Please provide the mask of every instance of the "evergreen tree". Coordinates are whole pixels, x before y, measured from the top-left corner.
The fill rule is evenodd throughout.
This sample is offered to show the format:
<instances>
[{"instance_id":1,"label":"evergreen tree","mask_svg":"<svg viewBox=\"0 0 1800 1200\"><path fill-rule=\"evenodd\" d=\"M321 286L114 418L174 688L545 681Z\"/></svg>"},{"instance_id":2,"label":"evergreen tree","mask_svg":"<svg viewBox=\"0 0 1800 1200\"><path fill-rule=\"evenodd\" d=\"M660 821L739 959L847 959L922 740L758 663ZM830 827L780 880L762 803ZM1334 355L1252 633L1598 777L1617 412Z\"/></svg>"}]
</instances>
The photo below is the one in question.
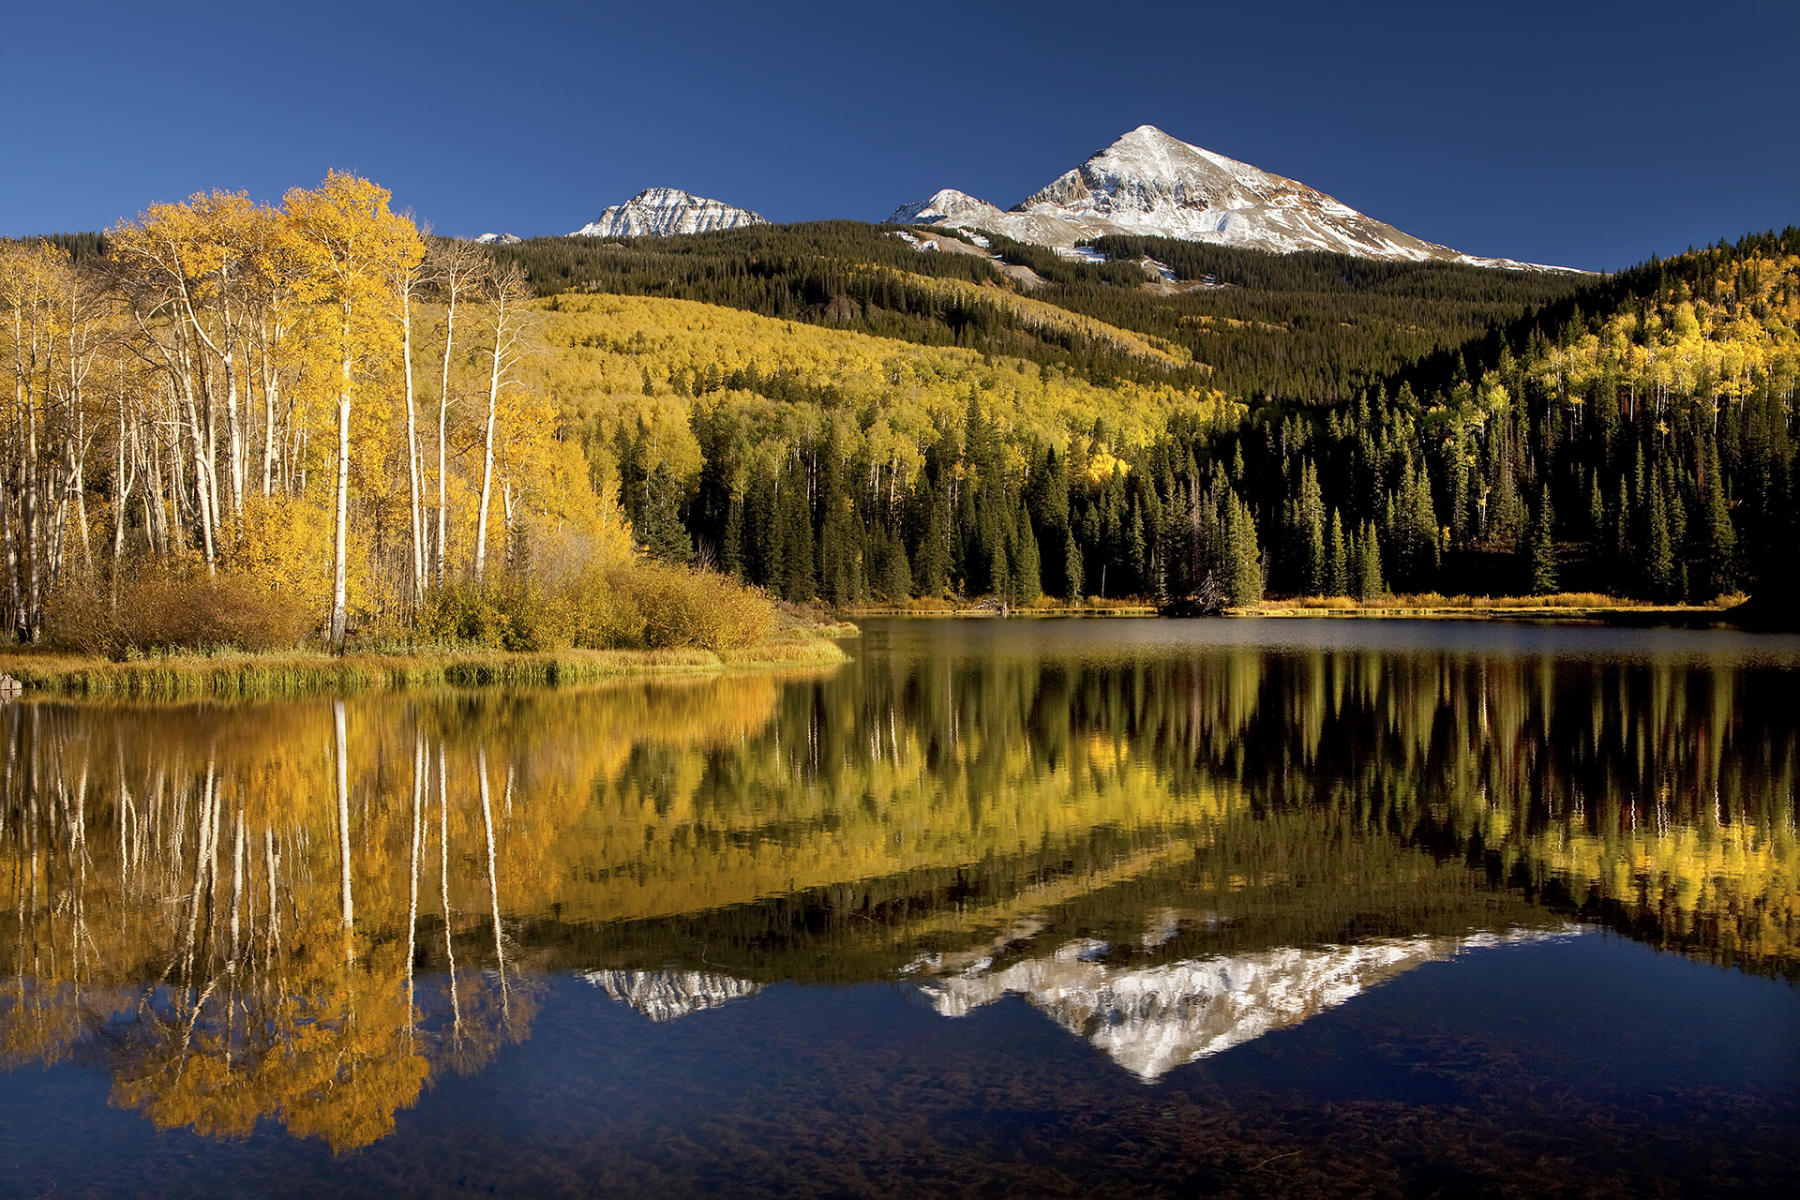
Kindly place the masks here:
<instances>
[{"instance_id":1,"label":"evergreen tree","mask_svg":"<svg viewBox=\"0 0 1800 1200\"><path fill-rule=\"evenodd\" d=\"M1034 603L1042 593L1040 552L1030 515L1022 504L1017 513L1017 530L1013 560L1013 590L1018 603L1028 605Z\"/></svg>"},{"instance_id":2,"label":"evergreen tree","mask_svg":"<svg viewBox=\"0 0 1800 1200\"><path fill-rule=\"evenodd\" d=\"M1702 543L1705 573L1703 586L1695 598L1703 601L1734 592L1738 583L1736 568L1737 543L1725 495L1724 483L1716 443L1708 441L1702 487Z\"/></svg>"},{"instance_id":3,"label":"evergreen tree","mask_svg":"<svg viewBox=\"0 0 1800 1200\"><path fill-rule=\"evenodd\" d=\"M691 563L694 558L693 543L680 514L680 487L667 466L659 463L646 477L641 489L642 501L635 529L639 541L649 556L660 561L680 564Z\"/></svg>"},{"instance_id":4,"label":"evergreen tree","mask_svg":"<svg viewBox=\"0 0 1800 1200\"><path fill-rule=\"evenodd\" d=\"M891 604L903 604L911 594L912 576L903 541L890 533L879 530L875 553L875 571L871 582L875 591Z\"/></svg>"},{"instance_id":5,"label":"evergreen tree","mask_svg":"<svg viewBox=\"0 0 1800 1200\"><path fill-rule=\"evenodd\" d=\"M944 516L947 502L927 480L918 488L923 510L919 542L913 556L915 584L919 596L940 599L949 589L951 561L948 526Z\"/></svg>"},{"instance_id":6,"label":"evergreen tree","mask_svg":"<svg viewBox=\"0 0 1800 1200\"><path fill-rule=\"evenodd\" d=\"M798 470L787 473L781 481L778 500L780 513L783 568L781 579L770 582L778 584L781 597L793 603L808 603L817 596L813 526L804 473Z\"/></svg>"},{"instance_id":7,"label":"evergreen tree","mask_svg":"<svg viewBox=\"0 0 1800 1200\"><path fill-rule=\"evenodd\" d=\"M1239 605L1260 603L1263 593L1262 560L1253 518L1247 505L1233 493L1227 497L1226 543L1229 558L1225 575L1225 586L1231 603Z\"/></svg>"},{"instance_id":8,"label":"evergreen tree","mask_svg":"<svg viewBox=\"0 0 1800 1200\"><path fill-rule=\"evenodd\" d=\"M1546 595L1558 591L1558 568L1553 534L1554 516L1547 486L1540 490L1540 499L1531 523L1529 569L1529 591L1535 595Z\"/></svg>"},{"instance_id":9,"label":"evergreen tree","mask_svg":"<svg viewBox=\"0 0 1800 1200\"><path fill-rule=\"evenodd\" d=\"M1305 594L1318 594L1324 589L1326 555L1323 501L1316 466L1308 459L1302 464L1298 490L1293 506L1290 530L1293 578L1296 589Z\"/></svg>"},{"instance_id":10,"label":"evergreen tree","mask_svg":"<svg viewBox=\"0 0 1800 1200\"><path fill-rule=\"evenodd\" d=\"M1349 552L1339 510L1332 508L1327 539L1327 568L1323 594L1336 596L1349 594L1351 582Z\"/></svg>"},{"instance_id":11,"label":"evergreen tree","mask_svg":"<svg viewBox=\"0 0 1800 1200\"><path fill-rule=\"evenodd\" d=\"M1645 507L1646 530L1644 539L1645 553L1643 568L1645 585L1651 598L1666 603L1676 598L1677 578L1674 548L1668 521L1668 506L1662 490L1661 477L1657 476Z\"/></svg>"},{"instance_id":12,"label":"evergreen tree","mask_svg":"<svg viewBox=\"0 0 1800 1200\"><path fill-rule=\"evenodd\" d=\"M1083 598L1084 571L1081 547L1077 542L1072 528L1065 528L1064 535L1063 561L1064 567L1064 598L1071 603L1080 603Z\"/></svg>"},{"instance_id":13,"label":"evergreen tree","mask_svg":"<svg viewBox=\"0 0 1800 1200\"><path fill-rule=\"evenodd\" d=\"M1387 593L1382 571L1381 549L1377 530L1374 521L1365 521L1362 533L1355 543L1355 561L1354 568L1356 576L1355 595L1359 600L1368 601L1379 599Z\"/></svg>"}]
</instances>

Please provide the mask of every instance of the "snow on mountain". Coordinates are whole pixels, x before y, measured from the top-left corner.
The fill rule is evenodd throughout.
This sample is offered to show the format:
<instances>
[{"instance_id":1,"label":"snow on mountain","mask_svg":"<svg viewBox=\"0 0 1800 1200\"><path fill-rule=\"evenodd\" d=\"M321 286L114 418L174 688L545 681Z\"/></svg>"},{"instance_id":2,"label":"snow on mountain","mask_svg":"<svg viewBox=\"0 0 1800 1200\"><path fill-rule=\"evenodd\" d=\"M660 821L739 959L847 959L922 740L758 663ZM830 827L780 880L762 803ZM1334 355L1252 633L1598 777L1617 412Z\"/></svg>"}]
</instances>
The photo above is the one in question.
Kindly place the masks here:
<instances>
[{"instance_id":1,"label":"snow on mountain","mask_svg":"<svg viewBox=\"0 0 1800 1200\"><path fill-rule=\"evenodd\" d=\"M955 189L942 189L923 202L902 205L883 223L901 225L932 224L954 225L965 222L991 221L1005 216L997 207Z\"/></svg>"},{"instance_id":2,"label":"snow on mountain","mask_svg":"<svg viewBox=\"0 0 1800 1200\"><path fill-rule=\"evenodd\" d=\"M1385 260L1457 262L1483 266L1543 269L1513 260L1475 257L1415 237L1368 216L1311 187L1176 139L1152 125L1139 126L1007 211L948 188L923 204L902 207L889 223L971 226L1027 242L1063 249L1110 233L1155 236L1280 252L1329 251Z\"/></svg>"},{"instance_id":3,"label":"snow on mountain","mask_svg":"<svg viewBox=\"0 0 1800 1200\"><path fill-rule=\"evenodd\" d=\"M769 223L758 214L717 200L699 197L676 188L649 188L625 203L606 208L598 219L573 232L570 236L618 237L663 236L724 230Z\"/></svg>"},{"instance_id":4,"label":"snow on mountain","mask_svg":"<svg viewBox=\"0 0 1800 1200\"><path fill-rule=\"evenodd\" d=\"M1416 966L1490 946L1574 935L1578 925L1555 930L1480 934L1463 938L1423 936L1308 949L1286 947L1246 954L1133 968L1108 965L1106 943L1080 940L1064 944L1047 958L1027 958L994 971L988 957L953 975L920 984L921 988L940 1015L959 1018L1008 994L1019 995L1071 1033L1084 1038L1143 1081L1152 1083L1177 1066L1219 1053L1270 1032L1298 1024Z\"/></svg>"},{"instance_id":5,"label":"snow on mountain","mask_svg":"<svg viewBox=\"0 0 1800 1200\"><path fill-rule=\"evenodd\" d=\"M508 245L520 243L523 239L511 233L503 233L487 232L473 239L477 244L488 245Z\"/></svg>"},{"instance_id":6,"label":"snow on mountain","mask_svg":"<svg viewBox=\"0 0 1800 1200\"><path fill-rule=\"evenodd\" d=\"M731 1001L755 995L762 990L762 984L717 974L699 972L597 970L586 973L583 978L606 993L613 1000L627 1005L655 1022L662 1022L720 1006Z\"/></svg>"}]
</instances>

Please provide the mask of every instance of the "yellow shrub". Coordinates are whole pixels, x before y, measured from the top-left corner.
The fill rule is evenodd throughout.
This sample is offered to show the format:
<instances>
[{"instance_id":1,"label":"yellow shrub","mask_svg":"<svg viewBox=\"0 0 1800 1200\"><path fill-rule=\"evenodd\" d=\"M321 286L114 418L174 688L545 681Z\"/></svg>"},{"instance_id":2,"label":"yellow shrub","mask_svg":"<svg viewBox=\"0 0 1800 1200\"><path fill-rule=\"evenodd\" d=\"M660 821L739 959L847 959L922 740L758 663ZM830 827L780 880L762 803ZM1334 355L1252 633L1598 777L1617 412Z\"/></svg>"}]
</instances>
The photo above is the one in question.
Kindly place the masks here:
<instances>
[{"instance_id":1,"label":"yellow shrub","mask_svg":"<svg viewBox=\"0 0 1800 1200\"><path fill-rule=\"evenodd\" d=\"M317 624L318 612L291 591L277 591L259 578L225 571L211 577L198 569L187 573L178 569L147 571L119 584L116 591L104 581L68 580L49 604L46 640L51 644L120 659L131 651L236 649L258 651L292 647L302 641Z\"/></svg>"}]
</instances>

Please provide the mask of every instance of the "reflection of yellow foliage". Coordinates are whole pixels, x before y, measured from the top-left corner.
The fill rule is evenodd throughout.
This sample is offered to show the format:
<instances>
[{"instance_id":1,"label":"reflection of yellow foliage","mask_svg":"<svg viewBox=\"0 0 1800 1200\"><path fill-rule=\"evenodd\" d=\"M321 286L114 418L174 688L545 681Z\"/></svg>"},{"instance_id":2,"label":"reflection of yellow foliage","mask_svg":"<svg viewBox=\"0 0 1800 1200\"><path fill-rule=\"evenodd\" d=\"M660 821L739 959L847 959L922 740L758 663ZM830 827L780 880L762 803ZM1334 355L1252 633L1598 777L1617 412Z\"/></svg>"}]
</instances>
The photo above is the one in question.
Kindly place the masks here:
<instances>
[{"instance_id":1,"label":"reflection of yellow foliage","mask_svg":"<svg viewBox=\"0 0 1800 1200\"><path fill-rule=\"evenodd\" d=\"M433 1071L478 1068L530 1020L530 987L517 962L550 952L513 943L525 923L683 920L780 897L896 896L908 902L879 937L945 944L1169 867L1196 893L1284 896L1343 883L1344 863L1369 867L1371 892L1448 886L1405 837L1413 828L1487 851L1507 871L1628 909L1674 943L1790 971L1800 956L1800 852L1791 822L1794 732L1736 706L1730 666L1706 673L1666 659L1599 671L1518 659L1312 651L1275 655L1235 646L1188 657L1102 649L1075 670L1028 653L969 656L948 649L903 661L875 659L824 681L749 675L561 690L373 696L344 705L349 861L340 860L334 705L327 701L171 708L27 705L6 787L51 789L60 798L0 827L0 860L37 885L1 932L0 1032L8 1062L56 1059L109 1017L126 1032L106 1049L117 1101L164 1125L239 1136L265 1117L343 1149L383 1136ZM1550 736L1574 714L1584 730L1578 747ZM939 889L968 877L977 900L945 899ZM1335 858L1311 853L1319 842L1374 848ZM164 998L138 1009L145 982L162 978Z\"/></svg>"}]
</instances>

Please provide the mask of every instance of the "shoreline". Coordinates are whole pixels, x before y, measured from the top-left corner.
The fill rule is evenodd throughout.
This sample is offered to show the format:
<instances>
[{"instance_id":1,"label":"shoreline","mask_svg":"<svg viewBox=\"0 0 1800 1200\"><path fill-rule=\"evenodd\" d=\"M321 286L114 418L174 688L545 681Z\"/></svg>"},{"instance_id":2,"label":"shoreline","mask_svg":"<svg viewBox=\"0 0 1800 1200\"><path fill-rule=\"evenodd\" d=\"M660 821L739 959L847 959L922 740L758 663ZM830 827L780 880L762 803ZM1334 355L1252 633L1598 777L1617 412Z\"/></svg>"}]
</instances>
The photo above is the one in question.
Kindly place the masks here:
<instances>
[{"instance_id":1,"label":"shoreline","mask_svg":"<svg viewBox=\"0 0 1800 1200\"><path fill-rule=\"evenodd\" d=\"M31 649L0 650L0 673L19 681L26 696L135 699L237 699L303 697L438 686L466 687L556 685L625 677L688 676L838 667L850 660L843 649L825 636L808 636L719 652L693 648L658 650L573 650L546 652L512 652L501 650L423 650L405 653L351 653L341 657L318 651L261 654L175 655L120 661L76 653Z\"/></svg>"},{"instance_id":2,"label":"shoreline","mask_svg":"<svg viewBox=\"0 0 1800 1200\"><path fill-rule=\"evenodd\" d=\"M1284 600L1229 607L1215 616L1225 618L1299 619L1304 618L1426 620L1519 620L1597 623L1641 621L1655 624L1703 622L1739 627L1733 607L1713 605L1660 605L1622 601L1573 604L1541 601L1534 597L1502 597L1463 603L1400 597L1369 603L1324 603ZM992 618L997 619L1102 618L1152 618L1164 615L1151 603L1122 602L1100 606L1057 604L1015 608L1005 612L977 604L909 609L890 606L867 606L846 610L847 620L870 618ZM1197 617L1171 617L1175 619L1205 619Z\"/></svg>"}]
</instances>

